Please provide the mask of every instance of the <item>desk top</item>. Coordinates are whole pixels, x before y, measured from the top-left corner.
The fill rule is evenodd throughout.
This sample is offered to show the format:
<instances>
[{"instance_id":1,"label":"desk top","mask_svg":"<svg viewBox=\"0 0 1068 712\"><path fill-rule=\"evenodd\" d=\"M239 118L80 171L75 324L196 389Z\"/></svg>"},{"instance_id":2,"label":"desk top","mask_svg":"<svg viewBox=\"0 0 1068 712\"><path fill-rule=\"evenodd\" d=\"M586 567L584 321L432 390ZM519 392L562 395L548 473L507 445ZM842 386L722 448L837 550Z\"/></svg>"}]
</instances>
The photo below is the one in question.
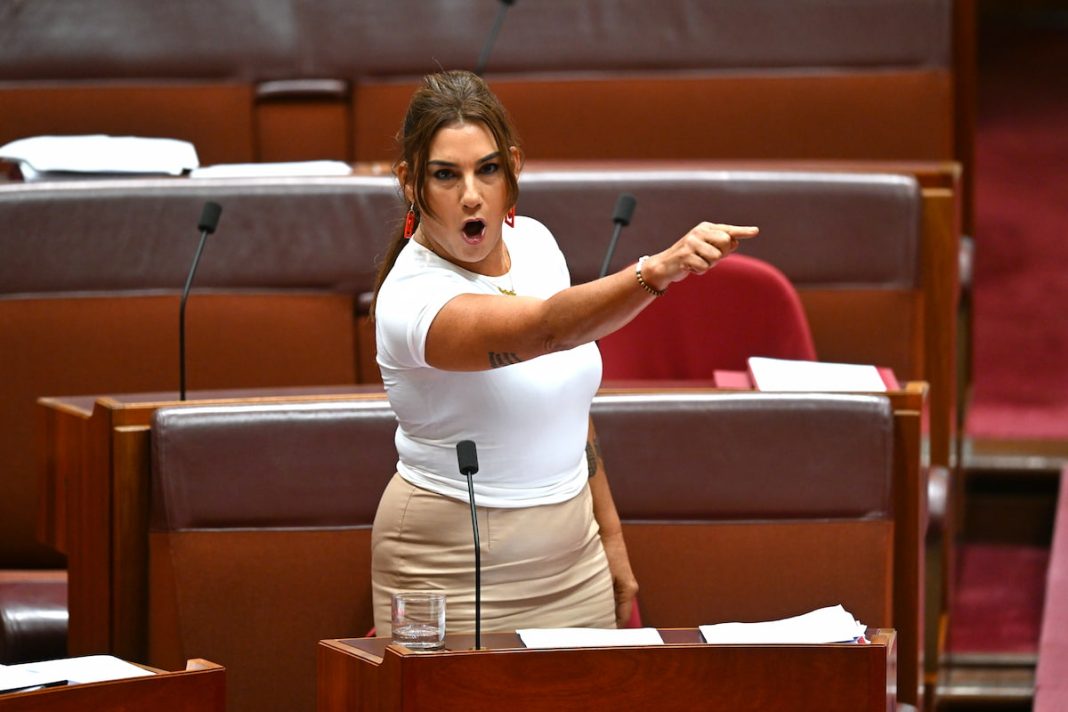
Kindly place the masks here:
<instances>
[{"instance_id":1,"label":"desk top","mask_svg":"<svg viewBox=\"0 0 1068 712\"><path fill-rule=\"evenodd\" d=\"M437 654L460 653L476 653L509 650L536 650L525 646L516 632L508 633L487 633L482 636L483 648L479 650L474 649L474 636L470 634L447 634L445 649L433 652ZM392 645L389 637L339 639L333 642L340 646L351 648L353 654L366 659L383 658L387 647ZM713 647L704 641L698 628L666 628L658 630L666 646ZM893 629L869 628L866 635L866 642L853 642L830 644L840 646L871 645L891 647L894 643L897 634ZM774 647L814 647L828 644L781 644ZM398 650L414 653L401 646L393 646ZM629 647L662 647L658 646L624 646ZM767 646L747 645L746 647L763 647Z\"/></svg>"}]
</instances>

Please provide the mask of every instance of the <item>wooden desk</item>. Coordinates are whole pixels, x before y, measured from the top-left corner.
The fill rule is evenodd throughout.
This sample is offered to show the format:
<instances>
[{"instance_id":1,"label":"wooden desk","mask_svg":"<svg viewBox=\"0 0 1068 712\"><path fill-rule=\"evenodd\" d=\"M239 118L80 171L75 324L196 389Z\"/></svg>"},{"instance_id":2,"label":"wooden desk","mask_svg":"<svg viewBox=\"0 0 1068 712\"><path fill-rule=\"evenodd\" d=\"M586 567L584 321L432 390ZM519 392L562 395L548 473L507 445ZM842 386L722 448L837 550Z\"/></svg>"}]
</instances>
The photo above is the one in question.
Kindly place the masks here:
<instances>
[{"instance_id":1,"label":"wooden desk","mask_svg":"<svg viewBox=\"0 0 1068 712\"><path fill-rule=\"evenodd\" d=\"M470 635L448 638L446 651L418 654L379 638L320 641L318 652L318 712L427 709L431 702L435 710L507 709L513 712L552 711L571 709L757 711L773 710L875 712L895 709L895 632L887 629L870 631L871 644L791 645L706 645L696 629L660 630L666 646L526 650L515 634L491 634L483 637L484 649L475 652Z\"/></svg>"},{"instance_id":2,"label":"wooden desk","mask_svg":"<svg viewBox=\"0 0 1068 712\"><path fill-rule=\"evenodd\" d=\"M195 659L187 662L186 670L174 672L162 671L153 676L132 678L51 688L30 692L0 695L0 712L82 712L89 710L96 712L225 712L225 668L205 660Z\"/></svg>"}]
</instances>

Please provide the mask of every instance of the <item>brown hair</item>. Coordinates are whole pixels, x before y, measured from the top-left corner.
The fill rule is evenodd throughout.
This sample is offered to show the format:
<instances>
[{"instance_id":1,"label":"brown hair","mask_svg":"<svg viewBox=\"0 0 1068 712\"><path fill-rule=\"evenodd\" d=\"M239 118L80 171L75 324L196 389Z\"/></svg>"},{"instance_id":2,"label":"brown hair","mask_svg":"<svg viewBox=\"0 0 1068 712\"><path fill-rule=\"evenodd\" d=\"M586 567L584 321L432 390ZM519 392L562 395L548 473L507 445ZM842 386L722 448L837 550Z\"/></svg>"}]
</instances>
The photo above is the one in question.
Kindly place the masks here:
<instances>
[{"instance_id":1,"label":"brown hair","mask_svg":"<svg viewBox=\"0 0 1068 712\"><path fill-rule=\"evenodd\" d=\"M408 178L413 193L417 218L423 214L435 217L425 200L426 169L431 142L440 129L454 123L479 122L489 130L502 154L501 168L506 182L508 205L514 205L518 198L518 171L510 156L509 147L519 147L518 136L504 107L480 77L468 71L459 70L427 75L411 98L400 133L396 137L400 152L393 166L395 172L402 163L406 164ZM407 242L403 235L403 227L398 227L377 274L370 314L373 319L379 290ZM405 213L410 206L406 201L403 205Z\"/></svg>"}]
</instances>

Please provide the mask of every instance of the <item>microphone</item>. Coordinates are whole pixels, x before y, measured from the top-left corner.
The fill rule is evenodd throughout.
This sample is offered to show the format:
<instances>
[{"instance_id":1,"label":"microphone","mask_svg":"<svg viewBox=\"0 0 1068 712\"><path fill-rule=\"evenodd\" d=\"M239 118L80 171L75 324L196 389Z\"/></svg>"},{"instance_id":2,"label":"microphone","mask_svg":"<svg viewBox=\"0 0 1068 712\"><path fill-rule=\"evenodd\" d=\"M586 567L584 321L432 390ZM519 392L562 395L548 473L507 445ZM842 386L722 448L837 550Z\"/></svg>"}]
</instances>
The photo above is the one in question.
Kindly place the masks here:
<instances>
[{"instance_id":1,"label":"microphone","mask_svg":"<svg viewBox=\"0 0 1068 712\"><path fill-rule=\"evenodd\" d=\"M208 235L215 233L222 209L219 204L210 201L205 203L198 224L198 228L201 232L200 240L180 299L179 318L179 359L180 401L186 401L186 368L185 345L185 313L186 303L193 279Z\"/></svg>"},{"instance_id":2,"label":"microphone","mask_svg":"<svg viewBox=\"0 0 1068 712\"><path fill-rule=\"evenodd\" d=\"M621 193L617 199L613 214L614 230L604 260L599 277L603 278L608 273L609 267L622 227L629 225L636 205L636 198L628 193Z\"/></svg>"},{"instance_id":3,"label":"microphone","mask_svg":"<svg viewBox=\"0 0 1068 712\"><path fill-rule=\"evenodd\" d=\"M502 26L509 7L513 5L516 0L500 0L501 3L493 26L480 53L474 72L477 76L482 76L489 59L490 53L495 43L498 34Z\"/></svg>"},{"instance_id":4,"label":"microphone","mask_svg":"<svg viewBox=\"0 0 1068 712\"><path fill-rule=\"evenodd\" d=\"M475 560L475 650L481 649L481 576L480 545L472 476L478 472L477 452L475 443L470 440L464 440L457 443L456 447L459 472L467 478L474 544Z\"/></svg>"}]
</instances>

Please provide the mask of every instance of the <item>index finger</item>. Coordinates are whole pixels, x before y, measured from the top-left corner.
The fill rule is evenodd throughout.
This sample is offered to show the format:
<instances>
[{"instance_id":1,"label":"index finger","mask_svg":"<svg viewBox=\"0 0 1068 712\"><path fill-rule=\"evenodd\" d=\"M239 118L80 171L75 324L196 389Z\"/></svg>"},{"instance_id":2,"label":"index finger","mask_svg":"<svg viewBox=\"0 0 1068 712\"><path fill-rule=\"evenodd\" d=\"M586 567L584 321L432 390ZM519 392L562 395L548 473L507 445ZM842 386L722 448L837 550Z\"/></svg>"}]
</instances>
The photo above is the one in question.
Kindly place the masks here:
<instances>
[{"instance_id":1,"label":"index finger","mask_svg":"<svg viewBox=\"0 0 1068 712\"><path fill-rule=\"evenodd\" d=\"M713 224L712 227L727 233L732 237L742 239L747 239L757 236L759 232L759 227L755 226L739 226L723 224Z\"/></svg>"}]
</instances>

